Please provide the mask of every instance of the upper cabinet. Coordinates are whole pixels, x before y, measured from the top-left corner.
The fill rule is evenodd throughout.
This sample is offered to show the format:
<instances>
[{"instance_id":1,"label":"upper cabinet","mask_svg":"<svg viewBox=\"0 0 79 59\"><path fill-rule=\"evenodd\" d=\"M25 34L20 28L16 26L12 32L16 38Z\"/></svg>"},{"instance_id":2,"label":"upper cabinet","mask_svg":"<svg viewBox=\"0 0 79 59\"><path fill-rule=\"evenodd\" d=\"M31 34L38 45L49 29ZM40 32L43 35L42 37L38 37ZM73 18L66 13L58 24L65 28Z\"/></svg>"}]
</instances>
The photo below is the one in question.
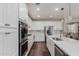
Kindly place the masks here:
<instances>
[{"instance_id":1,"label":"upper cabinet","mask_svg":"<svg viewBox=\"0 0 79 59\"><path fill-rule=\"evenodd\" d=\"M0 26L3 27L15 27L13 28L17 27L18 23L18 4L16 3L11 4L13 3L3 3L5 4L0 3Z\"/></svg>"},{"instance_id":2,"label":"upper cabinet","mask_svg":"<svg viewBox=\"0 0 79 59\"><path fill-rule=\"evenodd\" d=\"M28 24L29 29L32 25L32 20L28 15L28 8L27 4L23 3L20 3L19 6L19 17L20 21L24 22L24 23Z\"/></svg>"},{"instance_id":3,"label":"upper cabinet","mask_svg":"<svg viewBox=\"0 0 79 59\"><path fill-rule=\"evenodd\" d=\"M11 24L12 27L17 27L18 25L18 4L17 3L13 3L12 5L12 3L8 3L7 10L7 19L6 24Z\"/></svg>"},{"instance_id":4,"label":"upper cabinet","mask_svg":"<svg viewBox=\"0 0 79 59\"><path fill-rule=\"evenodd\" d=\"M26 4L24 3L20 3L19 6L19 18L23 20L27 20L28 16L28 9Z\"/></svg>"},{"instance_id":5,"label":"upper cabinet","mask_svg":"<svg viewBox=\"0 0 79 59\"><path fill-rule=\"evenodd\" d=\"M5 3L6 4L0 3L0 26L4 26L4 24L5 24L7 20L6 21L7 15L7 4Z\"/></svg>"}]
</instances>

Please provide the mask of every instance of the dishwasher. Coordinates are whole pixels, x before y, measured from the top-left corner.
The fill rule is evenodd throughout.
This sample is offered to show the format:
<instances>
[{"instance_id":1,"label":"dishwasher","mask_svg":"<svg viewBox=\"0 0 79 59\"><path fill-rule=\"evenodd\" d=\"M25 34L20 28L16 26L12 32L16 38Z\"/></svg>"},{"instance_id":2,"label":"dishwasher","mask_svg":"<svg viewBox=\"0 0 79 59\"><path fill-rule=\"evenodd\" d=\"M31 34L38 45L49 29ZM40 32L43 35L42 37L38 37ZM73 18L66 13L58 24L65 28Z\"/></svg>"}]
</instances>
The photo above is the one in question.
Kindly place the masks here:
<instances>
[{"instance_id":1,"label":"dishwasher","mask_svg":"<svg viewBox=\"0 0 79 59\"><path fill-rule=\"evenodd\" d=\"M68 54L67 54L63 51L55 44L55 56L68 56Z\"/></svg>"}]
</instances>

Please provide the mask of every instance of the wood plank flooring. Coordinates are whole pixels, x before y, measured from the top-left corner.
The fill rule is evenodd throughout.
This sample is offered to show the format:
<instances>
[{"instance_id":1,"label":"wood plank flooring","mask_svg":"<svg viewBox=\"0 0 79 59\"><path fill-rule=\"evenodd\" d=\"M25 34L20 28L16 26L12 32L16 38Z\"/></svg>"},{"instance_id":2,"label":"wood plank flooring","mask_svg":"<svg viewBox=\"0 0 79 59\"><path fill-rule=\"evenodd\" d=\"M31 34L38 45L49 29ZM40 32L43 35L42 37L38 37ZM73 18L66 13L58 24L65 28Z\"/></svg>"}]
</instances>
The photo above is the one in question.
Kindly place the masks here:
<instances>
[{"instance_id":1,"label":"wood plank flooring","mask_svg":"<svg viewBox=\"0 0 79 59\"><path fill-rule=\"evenodd\" d=\"M45 43L43 42L35 42L32 47L32 48L29 53L28 56L50 56L50 54L47 48Z\"/></svg>"}]
</instances>

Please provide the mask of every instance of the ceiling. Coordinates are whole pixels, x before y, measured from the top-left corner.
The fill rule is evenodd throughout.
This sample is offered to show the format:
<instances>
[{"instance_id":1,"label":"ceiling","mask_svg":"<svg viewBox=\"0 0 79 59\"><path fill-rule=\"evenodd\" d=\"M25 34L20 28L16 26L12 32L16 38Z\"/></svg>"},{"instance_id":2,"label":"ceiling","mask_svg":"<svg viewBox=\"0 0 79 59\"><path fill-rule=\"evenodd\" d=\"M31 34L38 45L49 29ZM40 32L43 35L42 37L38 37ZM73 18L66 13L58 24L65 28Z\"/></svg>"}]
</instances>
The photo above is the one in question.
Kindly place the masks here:
<instances>
[{"instance_id":1,"label":"ceiling","mask_svg":"<svg viewBox=\"0 0 79 59\"><path fill-rule=\"evenodd\" d=\"M71 16L75 18L79 18L79 4L71 4L71 6L69 7L70 4L66 3L42 3L38 4L32 3L28 3L28 12L30 17L35 21L50 21L50 20L54 21L58 20L56 21L63 19L61 18L66 18L70 15ZM61 8L65 8L64 9L62 12ZM71 9L71 10L69 15L69 10ZM76 15L77 15L77 16L76 17Z\"/></svg>"}]
</instances>

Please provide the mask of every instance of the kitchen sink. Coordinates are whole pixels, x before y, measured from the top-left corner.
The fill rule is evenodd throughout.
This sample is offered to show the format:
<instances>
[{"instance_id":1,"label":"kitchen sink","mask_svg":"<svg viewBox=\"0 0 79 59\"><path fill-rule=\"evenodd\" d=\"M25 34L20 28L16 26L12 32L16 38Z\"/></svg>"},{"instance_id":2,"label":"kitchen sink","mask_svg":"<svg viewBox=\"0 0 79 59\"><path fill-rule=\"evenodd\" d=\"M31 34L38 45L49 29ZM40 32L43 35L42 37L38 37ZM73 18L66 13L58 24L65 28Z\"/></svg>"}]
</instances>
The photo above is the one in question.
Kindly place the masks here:
<instances>
[{"instance_id":1,"label":"kitchen sink","mask_svg":"<svg viewBox=\"0 0 79 59\"><path fill-rule=\"evenodd\" d=\"M54 37L51 39L58 41L62 41L62 39Z\"/></svg>"}]
</instances>

